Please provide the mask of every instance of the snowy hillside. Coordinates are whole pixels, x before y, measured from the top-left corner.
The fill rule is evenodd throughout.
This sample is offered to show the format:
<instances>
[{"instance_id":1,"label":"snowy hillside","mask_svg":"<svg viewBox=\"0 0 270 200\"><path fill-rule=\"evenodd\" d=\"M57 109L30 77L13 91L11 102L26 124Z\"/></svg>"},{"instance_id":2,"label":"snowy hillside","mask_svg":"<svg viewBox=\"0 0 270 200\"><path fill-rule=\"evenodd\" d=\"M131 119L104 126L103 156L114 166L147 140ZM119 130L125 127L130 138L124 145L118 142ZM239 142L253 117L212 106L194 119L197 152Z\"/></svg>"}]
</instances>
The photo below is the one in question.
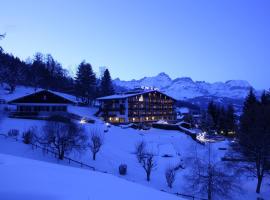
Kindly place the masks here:
<instances>
[{"instance_id":1,"label":"snowy hillside","mask_svg":"<svg viewBox=\"0 0 270 200\"><path fill-rule=\"evenodd\" d=\"M179 100L195 98L196 97L212 96L219 97L223 97L235 99L241 99L245 98L249 90L252 86L246 81L242 80L231 80L224 83L224 82L209 83L201 81L194 81L190 78L187 77L179 78L172 80L166 73L161 73L156 76L152 77L146 77L139 80L123 81L119 79L115 79L114 82L115 85L129 89L144 86L149 87L153 87L157 88Z\"/></svg>"},{"instance_id":2,"label":"snowy hillside","mask_svg":"<svg viewBox=\"0 0 270 200\"><path fill-rule=\"evenodd\" d=\"M0 185L0 197L6 197L2 199L9 200L26 199L95 199L131 199L135 196L137 200L153 198L158 200L169 199L182 199L179 197L171 196L158 190L163 190L169 193L180 193L204 198L204 194L198 194L188 190L186 176L190 173L192 166L190 162L190 157L196 152L201 158L205 158L207 147L196 142L189 136L179 131L169 131L152 128L149 130L138 130L117 126L113 126L107 127L106 123L94 116L97 108L70 106L69 111L84 117L89 117L95 119L95 124L80 124L85 128L85 133L89 135L92 130L100 130L104 135L104 144L99 152L95 161L92 160L90 149L80 152L71 152L68 157L94 167L98 171L107 172L107 174L78 169L80 166L70 165L77 168L68 167L63 165L69 165L68 161L57 161L55 157L49 154L45 154L41 149L32 149L31 145L26 145L20 142L0 136ZM36 127L37 132L42 133L44 124L47 122L43 120L20 119L9 118L5 112L0 121L0 134L6 134L11 129L17 129L20 133L19 139L21 139L22 132L27 130L32 127ZM154 153L154 157L156 166L152 173L150 182L146 181L145 172L135 156L135 144L143 140L146 142L149 150ZM240 184L243 191L241 194L236 192L232 195L238 200L256 199L255 186L256 180L244 175ZM185 167L177 169L175 182L172 189L167 186L164 173L168 166L177 166L180 164ZM213 159L220 161L226 152L220 148L227 148L230 141L224 140L211 145L215 156ZM13 95L6 95L3 90L0 97L7 100L26 93L30 92L31 88L18 87ZM270 179L266 179L260 196L265 197L269 196L268 184ZM127 174L120 177L118 169L120 164L127 164ZM39 161L46 161L46 163Z\"/></svg>"},{"instance_id":3,"label":"snowy hillside","mask_svg":"<svg viewBox=\"0 0 270 200\"><path fill-rule=\"evenodd\" d=\"M114 200L112 199L122 200L131 199L129 200L147 199L150 197L157 200L182 200L179 197L162 192L134 183L118 178L114 176L97 172L59 165L46 162L28 159L5 154L0 154L0 172L1 176L0 187L0 197L4 200L47 200L86 200L90 199L99 200Z\"/></svg>"}]
</instances>

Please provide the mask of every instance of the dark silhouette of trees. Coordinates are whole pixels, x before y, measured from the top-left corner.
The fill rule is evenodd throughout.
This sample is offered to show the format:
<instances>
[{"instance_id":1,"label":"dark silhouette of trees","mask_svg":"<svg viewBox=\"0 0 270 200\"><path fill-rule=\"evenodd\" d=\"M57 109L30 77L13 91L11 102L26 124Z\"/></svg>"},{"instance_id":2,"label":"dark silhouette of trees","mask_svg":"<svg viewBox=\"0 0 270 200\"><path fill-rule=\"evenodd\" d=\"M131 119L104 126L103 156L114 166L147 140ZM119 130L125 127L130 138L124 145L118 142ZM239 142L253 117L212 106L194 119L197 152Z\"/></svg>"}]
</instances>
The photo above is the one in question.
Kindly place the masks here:
<instances>
[{"instance_id":1,"label":"dark silhouette of trees","mask_svg":"<svg viewBox=\"0 0 270 200\"><path fill-rule=\"evenodd\" d=\"M101 80L100 87L100 96L106 96L114 94L114 89L111 78L110 73L108 69L107 68L104 72L104 74Z\"/></svg>"},{"instance_id":2,"label":"dark silhouette of trees","mask_svg":"<svg viewBox=\"0 0 270 200\"><path fill-rule=\"evenodd\" d=\"M237 129L236 122L235 111L233 107L233 105L228 105L227 109L223 106L220 106L211 101L208 106L207 112L202 114L201 128L205 131L207 132L211 131L215 131L218 133L222 134L227 135L230 133L235 133Z\"/></svg>"},{"instance_id":3,"label":"dark silhouette of trees","mask_svg":"<svg viewBox=\"0 0 270 200\"><path fill-rule=\"evenodd\" d=\"M104 139L100 132L101 131L99 131L95 129L93 130L91 130L90 141L89 145L88 145L92 153L92 156L93 160L96 160L96 155L100 150L104 142Z\"/></svg>"},{"instance_id":4,"label":"dark silhouette of trees","mask_svg":"<svg viewBox=\"0 0 270 200\"><path fill-rule=\"evenodd\" d=\"M86 143L87 141L87 137L82 127L79 126L78 123L73 122L72 120L66 117L59 115L54 115L56 116L51 116L51 117L44 127L43 126L44 134L37 140L46 147L52 148L52 149L57 151L59 160L63 160L66 154L69 153L74 150L80 151L85 149L87 145Z\"/></svg>"},{"instance_id":5,"label":"dark silhouette of trees","mask_svg":"<svg viewBox=\"0 0 270 200\"><path fill-rule=\"evenodd\" d=\"M81 98L81 100L85 103L89 104L91 102L96 98L97 94L97 83L96 76L92 69L92 66L84 61L79 65L77 72L75 80L75 92L77 97Z\"/></svg>"},{"instance_id":6,"label":"dark silhouette of trees","mask_svg":"<svg viewBox=\"0 0 270 200\"><path fill-rule=\"evenodd\" d=\"M211 143L208 144L207 150L203 154L199 156L197 151L195 147L194 155L188 158L191 168L191 172L186 176L187 182L187 189L200 195L206 195L208 200L217 199L231 199L232 191L239 190L238 181L236 174L231 170L226 170L224 167L224 163L214 158L212 154L211 147Z\"/></svg>"},{"instance_id":7,"label":"dark silhouette of trees","mask_svg":"<svg viewBox=\"0 0 270 200\"><path fill-rule=\"evenodd\" d=\"M270 94L265 92L262 95L260 100L257 99L252 89L246 99L244 104L243 113L240 120L240 130L237 136L239 142L233 145L235 150L242 153L247 162L245 167L253 176L257 178L256 192L260 194L261 185L264 177L269 170L270 152Z\"/></svg>"}]
</instances>

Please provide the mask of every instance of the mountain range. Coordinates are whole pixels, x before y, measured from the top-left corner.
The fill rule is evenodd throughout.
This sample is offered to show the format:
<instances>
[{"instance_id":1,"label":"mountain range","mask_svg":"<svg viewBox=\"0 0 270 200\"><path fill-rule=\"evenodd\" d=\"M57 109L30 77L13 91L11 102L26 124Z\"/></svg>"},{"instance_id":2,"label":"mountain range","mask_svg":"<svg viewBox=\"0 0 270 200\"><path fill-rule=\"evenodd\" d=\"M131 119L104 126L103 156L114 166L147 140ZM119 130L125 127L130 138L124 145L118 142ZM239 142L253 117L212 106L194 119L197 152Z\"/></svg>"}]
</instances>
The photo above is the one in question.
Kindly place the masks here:
<instances>
[{"instance_id":1,"label":"mountain range","mask_svg":"<svg viewBox=\"0 0 270 200\"><path fill-rule=\"evenodd\" d=\"M123 81L118 78L113 81L115 85L123 90L127 90L136 88L141 87L145 87L156 88L165 93L173 97L178 100L187 101L192 102L198 104L203 104L207 102L212 99L221 103L233 103L237 102L238 105L239 101L241 104L251 88L254 88L247 81L243 80L229 80L225 82L220 82L210 83L203 81L194 81L188 77L184 77L173 79L168 75L163 72L156 76L150 77L145 77L141 79L137 80ZM258 94L261 93L258 91L254 91Z\"/></svg>"}]
</instances>

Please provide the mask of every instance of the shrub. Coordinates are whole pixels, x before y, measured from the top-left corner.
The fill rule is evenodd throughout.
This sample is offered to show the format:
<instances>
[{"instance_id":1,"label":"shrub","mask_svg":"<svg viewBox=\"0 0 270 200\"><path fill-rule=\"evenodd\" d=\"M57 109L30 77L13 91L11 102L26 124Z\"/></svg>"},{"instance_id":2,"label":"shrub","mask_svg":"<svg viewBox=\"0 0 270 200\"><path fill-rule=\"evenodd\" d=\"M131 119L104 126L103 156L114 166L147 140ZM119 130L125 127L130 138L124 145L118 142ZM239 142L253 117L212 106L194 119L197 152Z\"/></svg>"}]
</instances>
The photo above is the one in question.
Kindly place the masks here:
<instances>
[{"instance_id":1,"label":"shrub","mask_svg":"<svg viewBox=\"0 0 270 200\"><path fill-rule=\"evenodd\" d=\"M15 129L10 129L8 132L8 136L11 137L17 138L17 137L19 134L19 130Z\"/></svg>"},{"instance_id":2,"label":"shrub","mask_svg":"<svg viewBox=\"0 0 270 200\"><path fill-rule=\"evenodd\" d=\"M175 174L176 176L175 168L170 166L168 167L167 168L165 172L165 176L167 184L169 188L172 188L173 184L175 180Z\"/></svg>"},{"instance_id":3,"label":"shrub","mask_svg":"<svg viewBox=\"0 0 270 200\"><path fill-rule=\"evenodd\" d=\"M26 144L30 144L34 141L33 140L35 133L35 129L33 128L28 129L27 131L23 132L22 139L23 137L23 142Z\"/></svg>"},{"instance_id":4,"label":"shrub","mask_svg":"<svg viewBox=\"0 0 270 200\"><path fill-rule=\"evenodd\" d=\"M121 164L119 167L119 174L122 175L126 175L127 173L127 165L125 164Z\"/></svg>"},{"instance_id":5,"label":"shrub","mask_svg":"<svg viewBox=\"0 0 270 200\"><path fill-rule=\"evenodd\" d=\"M139 163L141 163L145 155L146 143L143 141L139 141L141 142L136 143L135 148L135 153Z\"/></svg>"}]
</instances>

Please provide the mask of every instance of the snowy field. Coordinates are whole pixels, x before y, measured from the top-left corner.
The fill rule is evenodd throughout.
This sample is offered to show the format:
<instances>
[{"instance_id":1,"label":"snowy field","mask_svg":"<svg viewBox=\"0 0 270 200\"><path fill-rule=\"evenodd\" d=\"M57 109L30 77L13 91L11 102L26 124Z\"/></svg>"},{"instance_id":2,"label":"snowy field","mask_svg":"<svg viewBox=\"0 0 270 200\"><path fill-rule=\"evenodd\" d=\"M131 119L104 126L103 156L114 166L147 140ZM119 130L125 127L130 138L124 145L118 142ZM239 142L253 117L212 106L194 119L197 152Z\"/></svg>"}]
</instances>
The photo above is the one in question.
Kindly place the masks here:
<instances>
[{"instance_id":1,"label":"snowy field","mask_svg":"<svg viewBox=\"0 0 270 200\"><path fill-rule=\"evenodd\" d=\"M156 129L152 128L146 131L136 130L130 128L124 129L118 126L111 126L109 129L104 122L92 116L96 112L96 108L91 108L71 106L68 110L83 117L89 117L96 120L96 124L83 124L86 134L90 135L91 130L98 129L103 133L105 129L110 130L104 134L104 144L101 150L97 155L97 160L93 162L90 150L85 151L80 154L74 153L68 156L93 166L98 170L108 172L108 182L100 178L106 175L93 175L97 172L93 172L65 166L67 162L59 162L62 166L40 162L32 162L27 159L17 158L12 156L17 156L54 163L58 163L54 157L46 155L37 150L33 151L30 146L0 137L0 153L2 153L0 160L0 172L4 178L0 180L0 184L6 185L6 191L0 191L6 195L15 187L14 191L23 192L30 195L30 191L26 188L27 184L32 184L36 187L40 187L38 191L42 192L43 187L48 187L49 192L51 187L51 195L57 199L55 195L63 191L53 191L52 186L45 185L51 183L58 185L65 184L70 181L64 178L68 174L71 184L79 182L82 188L71 185L72 191L69 191L72 198L78 192L82 192L82 199L103 199L95 194L97 193L89 191L100 191L102 185L108 189L108 195L112 188L119 182L126 185L126 180L159 190L164 190L170 193L181 193L198 196L198 194L192 194L186 187L186 175L190 173L190 168L189 157L194 154L196 149L201 158L207 159L206 151L208 147L199 144L183 133L179 131L169 131ZM138 162L134 153L135 144L143 139L148 145L148 149L154 153L157 166L152 173L150 182L147 182L145 173L142 167ZM243 176L240 184L242 189L241 193L235 193L233 199L246 200L252 200L258 197L263 197L270 200L269 179L265 179L262 188L262 194L257 196L255 190L256 180L251 178L247 178ZM38 131L41 132L45 121L20 119L12 119L5 116L1 119L0 126L0 132L6 134L9 129L17 129L21 132L26 130L33 126L37 127ZM27 167L35 169L36 177L45 178L44 183L40 184L29 181L21 190L17 185L23 178L27 179L23 171L19 170ZM164 172L168 166L174 166L180 163L183 165L185 169L178 169L176 176L176 180L172 189L167 188ZM219 160L224 155L226 151L218 149L228 147L228 141L225 141L211 144L215 160ZM120 176L118 172L118 168L120 164L127 164L128 171L126 176ZM169 199L174 197L164 196L156 197L160 192L146 195L155 199ZM124 193L129 190L119 186L119 192ZM20 179L13 187L11 181L13 183L17 175ZM95 176L94 183L90 180L92 175ZM95 185L98 189L94 190L91 185ZM90 173L88 181L87 178L86 173ZM145 199L144 197L140 198L138 195L136 199ZM50 180L50 177L58 177L55 179ZM117 196L113 199L122 199ZM134 185L134 197L136 189ZM112 183L115 178L116 184ZM34 176L28 180L35 179ZM122 183L119 178L124 179ZM74 172L76 176L70 174ZM10 165L11 171L8 170Z\"/></svg>"},{"instance_id":2,"label":"snowy field","mask_svg":"<svg viewBox=\"0 0 270 200\"><path fill-rule=\"evenodd\" d=\"M126 181L111 175L75 168L39 161L4 154L0 154L0 172L1 176L0 187L0 198L4 200L84 200L99 200L112 199L123 200L130 199L128 200L146 199L150 197L157 200L180 200L181 198L166 193L142 186L138 184Z\"/></svg>"}]
</instances>

